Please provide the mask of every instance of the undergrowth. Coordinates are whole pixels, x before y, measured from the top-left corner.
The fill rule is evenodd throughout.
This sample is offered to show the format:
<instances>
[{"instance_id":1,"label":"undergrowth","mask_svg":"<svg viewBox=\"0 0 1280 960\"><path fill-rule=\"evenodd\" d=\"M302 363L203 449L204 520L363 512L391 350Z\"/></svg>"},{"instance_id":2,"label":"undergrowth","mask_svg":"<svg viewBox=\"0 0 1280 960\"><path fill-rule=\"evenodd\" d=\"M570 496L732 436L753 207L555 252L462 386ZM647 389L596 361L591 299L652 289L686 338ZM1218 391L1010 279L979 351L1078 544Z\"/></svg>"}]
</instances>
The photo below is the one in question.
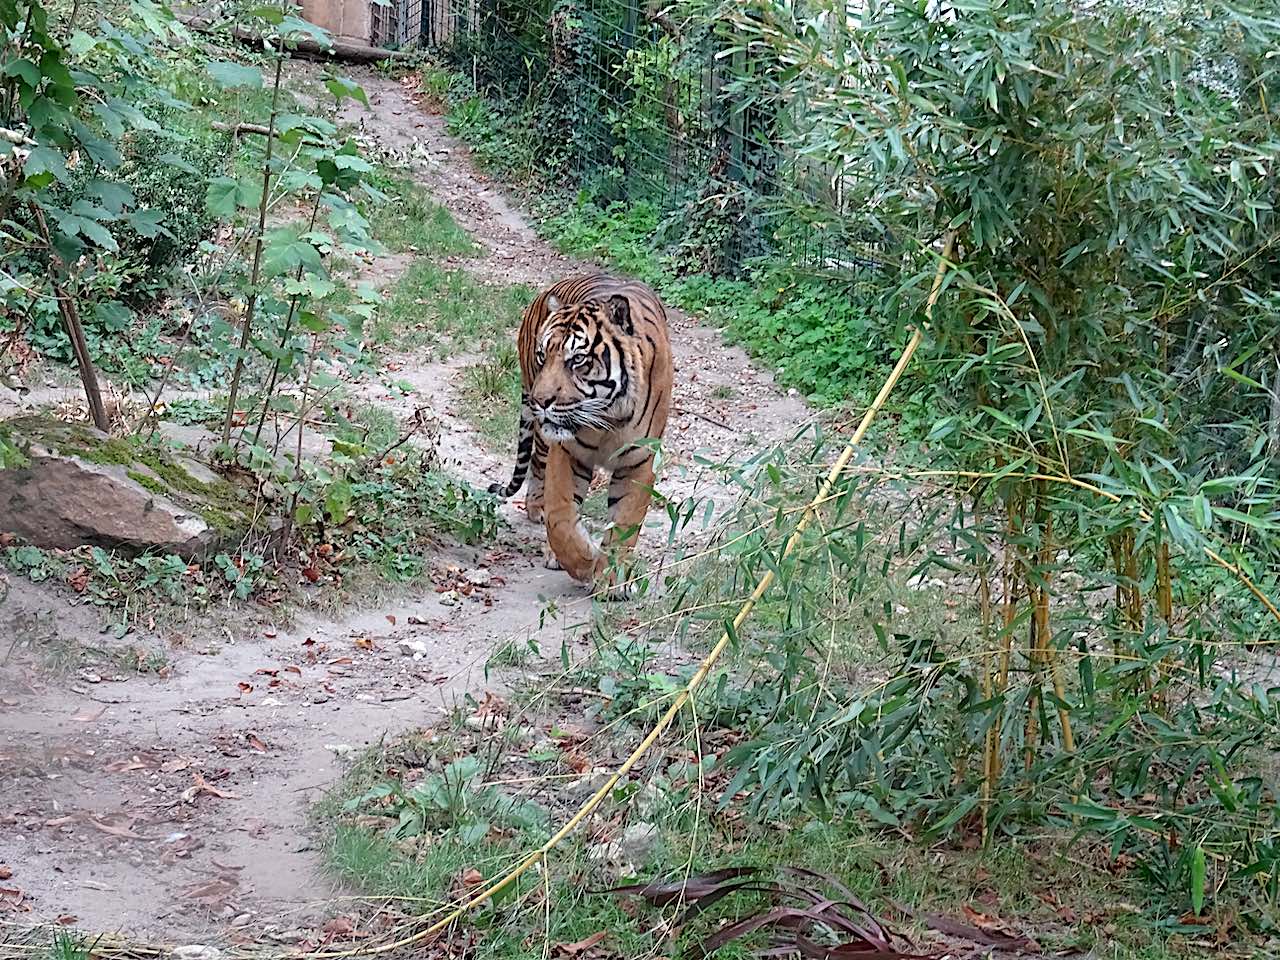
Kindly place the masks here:
<instances>
[{"instance_id":1,"label":"undergrowth","mask_svg":"<svg viewBox=\"0 0 1280 960\"><path fill-rule=\"evenodd\" d=\"M373 329L375 340L382 345L394 345L399 349L427 347L435 359L446 359L460 352L472 351L497 338L506 336L511 328L518 325L523 308L533 294L528 288L490 285L475 280L463 269L446 267L430 261L417 261L395 282L377 315Z\"/></svg>"}]
</instances>

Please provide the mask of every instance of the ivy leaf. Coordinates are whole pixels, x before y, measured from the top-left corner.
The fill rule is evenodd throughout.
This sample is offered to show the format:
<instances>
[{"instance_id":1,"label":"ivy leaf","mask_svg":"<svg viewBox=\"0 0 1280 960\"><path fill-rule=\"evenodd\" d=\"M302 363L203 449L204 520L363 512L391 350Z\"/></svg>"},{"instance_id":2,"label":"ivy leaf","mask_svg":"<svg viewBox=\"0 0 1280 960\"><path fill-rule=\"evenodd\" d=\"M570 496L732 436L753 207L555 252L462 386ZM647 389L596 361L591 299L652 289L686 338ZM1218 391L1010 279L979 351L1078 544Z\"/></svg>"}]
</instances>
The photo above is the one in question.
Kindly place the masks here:
<instances>
[{"instance_id":1,"label":"ivy leaf","mask_svg":"<svg viewBox=\"0 0 1280 960\"><path fill-rule=\"evenodd\" d=\"M161 163L167 166L173 167L185 173L198 176L200 174L200 170L178 154L172 153L168 153L161 156L159 159Z\"/></svg>"},{"instance_id":2,"label":"ivy leaf","mask_svg":"<svg viewBox=\"0 0 1280 960\"><path fill-rule=\"evenodd\" d=\"M23 167L24 174L28 179L41 178L43 174L49 176L41 181L46 184L54 178L64 182L68 180L68 172L63 154L52 147L42 146L32 149Z\"/></svg>"},{"instance_id":3,"label":"ivy leaf","mask_svg":"<svg viewBox=\"0 0 1280 960\"><path fill-rule=\"evenodd\" d=\"M336 167L341 170L348 170L360 172L370 172L374 169L372 164L363 158L355 155L343 154L338 154L333 157L333 162Z\"/></svg>"},{"instance_id":4,"label":"ivy leaf","mask_svg":"<svg viewBox=\"0 0 1280 960\"><path fill-rule=\"evenodd\" d=\"M210 178L207 189L206 198L207 208L212 215L221 218L228 218L234 215L238 207L255 207L260 196L260 191L233 178L222 176Z\"/></svg>"},{"instance_id":5,"label":"ivy leaf","mask_svg":"<svg viewBox=\"0 0 1280 960\"><path fill-rule=\"evenodd\" d=\"M287 40L294 41L302 39L311 39L319 46L325 49L332 49L332 40L328 31L299 17L290 15L283 17L279 25L279 32Z\"/></svg>"},{"instance_id":6,"label":"ivy leaf","mask_svg":"<svg viewBox=\"0 0 1280 960\"><path fill-rule=\"evenodd\" d=\"M226 176L211 177L207 185L206 199L207 209L213 216L221 218L229 218L235 214L237 207L238 181Z\"/></svg>"},{"instance_id":7,"label":"ivy leaf","mask_svg":"<svg viewBox=\"0 0 1280 960\"><path fill-rule=\"evenodd\" d=\"M360 85L351 79L343 77L331 77L325 81L325 86L340 104L347 99L354 99L368 107L370 104L366 93Z\"/></svg>"},{"instance_id":8,"label":"ivy leaf","mask_svg":"<svg viewBox=\"0 0 1280 960\"><path fill-rule=\"evenodd\" d=\"M85 194L98 200L103 208L115 215L121 215L125 208L133 206L135 202L134 194L129 187L121 183L102 180L97 180L86 186Z\"/></svg>"},{"instance_id":9,"label":"ivy leaf","mask_svg":"<svg viewBox=\"0 0 1280 960\"><path fill-rule=\"evenodd\" d=\"M114 168L122 162L121 156L113 143L98 134L81 121L75 121L72 126L74 135L89 157L92 162L101 167Z\"/></svg>"},{"instance_id":10,"label":"ivy leaf","mask_svg":"<svg viewBox=\"0 0 1280 960\"><path fill-rule=\"evenodd\" d=\"M73 57L78 59L83 57L100 43L100 38L96 38L82 31L77 30L72 36L67 48Z\"/></svg>"},{"instance_id":11,"label":"ivy leaf","mask_svg":"<svg viewBox=\"0 0 1280 960\"><path fill-rule=\"evenodd\" d=\"M284 17L284 13L280 8L264 5L250 9L246 12L247 16L260 19L273 26L278 25L283 22Z\"/></svg>"},{"instance_id":12,"label":"ivy leaf","mask_svg":"<svg viewBox=\"0 0 1280 960\"><path fill-rule=\"evenodd\" d=\"M206 70L214 81L223 89L242 87L253 89L261 89L264 84L262 74L258 69L229 61L211 61L206 64Z\"/></svg>"},{"instance_id":13,"label":"ivy leaf","mask_svg":"<svg viewBox=\"0 0 1280 960\"><path fill-rule=\"evenodd\" d=\"M12 61L5 65L3 72L5 76L21 78L29 87L34 89L39 87L43 76L38 66L29 60L19 58Z\"/></svg>"},{"instance_id":14,"label":"ivy leaf","mask_svg":"<svg viewBox=\"0 0 1280 960\"><path fill-rule=\"evenodd\" d=\"M330 523L341 524L347 519L350 513L352 502L352 488L348 482L340 480L334 482L327 491L324 504L324 509Z\"/></svg>"},{"instance_id":15,"label":"ivy leaf","mask_svg":"<svg viewBox=\"0 0 1280 960\"><path fill-rule=\"evenodd\" d=\"M87 217L75 217L78 233L87 239L110 252L118 251L118 245L109 230L100 223ZM62 223L63 229L67 227L67 220L63 219ZM73 232L67 229L68 234Z\"/></svg>"},{"instance_id":16,"label":"ivy leaf","mask_svg":"<svg viewBox=\"0 0 1280 960\"><path fill-rule=\"evenodd\" d=\"M160 236L172 237L172 233L163 226L164 214L161 210L145 209L130 214L124 219L139 236L150 239Z\"/></svg>"}]
</instances>

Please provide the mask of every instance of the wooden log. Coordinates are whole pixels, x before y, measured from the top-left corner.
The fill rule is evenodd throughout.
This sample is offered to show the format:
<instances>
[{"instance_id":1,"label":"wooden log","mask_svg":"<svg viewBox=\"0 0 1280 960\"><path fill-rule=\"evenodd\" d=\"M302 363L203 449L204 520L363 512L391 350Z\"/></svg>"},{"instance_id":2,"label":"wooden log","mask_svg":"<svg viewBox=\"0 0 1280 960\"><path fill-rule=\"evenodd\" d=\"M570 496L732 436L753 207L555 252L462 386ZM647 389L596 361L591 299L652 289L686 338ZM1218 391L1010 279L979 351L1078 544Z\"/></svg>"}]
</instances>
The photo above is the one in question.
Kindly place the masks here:
<instances>
[{"instance_id":1,"label":"wooden log","mask_svg":"<svg viewBox=\"0 0 1280 960\"><path fill-rule=\"evenodd\" d=\"M288 47L292 54L320 59L362 64L377 63L389 60L409 60L413 55L411 51L399 51L342 40L331 40L327 47L309 38L302 37L291 40ZM260 47L261 37L251 31L233 26L227 26L200 18L179 18L190 28L210 35L227 36L246 44Z\"/></svg>"}]
</instances>

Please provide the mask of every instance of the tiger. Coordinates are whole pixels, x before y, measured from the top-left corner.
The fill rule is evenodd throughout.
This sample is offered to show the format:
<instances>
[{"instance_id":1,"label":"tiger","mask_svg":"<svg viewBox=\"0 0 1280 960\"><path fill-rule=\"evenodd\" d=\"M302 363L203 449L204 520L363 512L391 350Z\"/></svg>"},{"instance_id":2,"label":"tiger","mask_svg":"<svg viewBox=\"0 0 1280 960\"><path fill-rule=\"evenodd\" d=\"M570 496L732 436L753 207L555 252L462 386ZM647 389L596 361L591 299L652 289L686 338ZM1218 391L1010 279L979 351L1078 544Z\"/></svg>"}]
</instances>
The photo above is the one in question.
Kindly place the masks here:
<instances>
[{"instance_id":1,"label":"tiger","mask_svg":"<svg viewBox=\"0 0 1280 960\"><path fill-rule=\"evenodd\" d=\"M669 414L674 373L666 310L654 291L638 282L594 274L566 277L540 292L524 311L516 342L521 372L521 395L515 467L509 484L493 483L488 491L506 500L519 490L530 473L524 508L531 522L546 522L546 565L613 596L619 565L632 550L650 504L654 481L655 443L663 437ZM608 504L610 527L599 549L591 545L578 514L596 469L609 473Z\"/></svg>"}]
</instances>

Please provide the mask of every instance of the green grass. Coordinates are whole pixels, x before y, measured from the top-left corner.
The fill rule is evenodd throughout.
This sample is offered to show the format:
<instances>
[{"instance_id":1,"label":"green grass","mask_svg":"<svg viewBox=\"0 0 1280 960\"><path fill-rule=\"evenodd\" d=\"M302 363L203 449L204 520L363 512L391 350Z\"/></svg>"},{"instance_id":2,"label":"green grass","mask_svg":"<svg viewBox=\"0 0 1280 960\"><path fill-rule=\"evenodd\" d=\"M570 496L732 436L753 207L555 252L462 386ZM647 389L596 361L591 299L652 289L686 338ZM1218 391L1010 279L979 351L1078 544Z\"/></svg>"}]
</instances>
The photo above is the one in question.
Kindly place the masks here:
<instances>
[{"instance_id":1,"label":"green grass","mask_svg":"<svg viewBox=\"0 0 1280 960\"><path fill-rule=\"evenodd\" d=\"M461 269L448 269L431 262L417 262L396 282L376 316L373 329L376 342L403 350L428 347L435 359L445 359L456 353L482 349L487 341L503 336L518 324L524 307L534 294L529 288L521 286L504 287L481 283Z\"/></svg>"},{"instance_id":2,"label":"green grass","mask_svg":"<svg viewBox=\"0 0 1280 960\"><path fill-rule=\"evenodd\" d=\"M411 252L434 256L470 256L477 253L477 247L463 228L459 226L445 207L434 202L423 188L390 172L385 172L378 187L387 195L387 200L379 203L368 202L365 212L375 239L395 252Z\"/></svg>"},{"instance_id":3,"label":"green grass","mask_svg":"<svg viewBox=\"0 0 1280 960\"><path fill-rule=\"evenodd\" d=\"M508 338L491 343L484 357L464 370L462 384L463 416L481 435L487 445L492 449L509 452L514 449L516 431L518 426L521 385L518 357L514 343Z\"/></svg>"},{"instance_id":4,"label":"green grass","mask_svg":"<svg viewBox=\"0 0 1280 960\"><path fill-rule=\"evenodd\" d=\"M930 847L852 821L825 823L800 815L781 823L749 826L713 813L714 799L705 796L699 806L689 795L672 806L658 804L646 814L661 827L648 861L637 864L640 879L673 878L730 867L802 867L843 881L877 913L927 942L937 935L901 919L894 904L972 924L966 908L991 917L1038 941L1048 953L1076 950L1115 960L1169 960L1197 955L1188 940L1169 936L1134 904L1143 902L1138 882L1108 872L1105 852L1096 844L1077 841L1070 856L1053 851L1069 849L1066 836L1023 841L1001 836L989 850ZM671 942L658 921L674 912L593 892L626 881L619 871L588 855L595 838L582 833L567 840L550 858L546 883L535 873L526 874L509 897L474 914L469 921L479 935L475 956L516 960L529 955L530 944L578 942L601 930L609 931L608 947L618 956L685 955L721 923L759 912L767 901L753 893L731 895L686 925ZM356 765L325 803L321 827L330 834L326 849L330 871L367 895L416 898L415 908L424 913L464 893L461 877L474 869L488 882L502 875L545 836L510 829L490 830L479 842L465 843L449 830L434 836L394 839L380 825L396 821L343 812L345 801L366 791L389 764L402 771L407 760L433 770L430 752L436 748L443 761L455 756L462 742L447 734L435 748L418 733L407 748L371 752ZM763 934L728 947L716 956L744 959L766 943ZM618 822L613 813L606 815L615 832L638 816L634 813ZM559 773L558 760L550 760L545 773Z\"/></svg>"},{"instance_id":5,"label":"green grass","mask_svg":"<svg viewBox=\"0 0 1280 960\"><path fill-rule=\"evenodd\" d=\"M376 451L388 448L400 438L400 423L393 412L376 404L355 404L335 407L330 411L329 418L335 425L330 432L333 439L345 444L357 446L369 451Z\"/></svg>"}]
</instances>

